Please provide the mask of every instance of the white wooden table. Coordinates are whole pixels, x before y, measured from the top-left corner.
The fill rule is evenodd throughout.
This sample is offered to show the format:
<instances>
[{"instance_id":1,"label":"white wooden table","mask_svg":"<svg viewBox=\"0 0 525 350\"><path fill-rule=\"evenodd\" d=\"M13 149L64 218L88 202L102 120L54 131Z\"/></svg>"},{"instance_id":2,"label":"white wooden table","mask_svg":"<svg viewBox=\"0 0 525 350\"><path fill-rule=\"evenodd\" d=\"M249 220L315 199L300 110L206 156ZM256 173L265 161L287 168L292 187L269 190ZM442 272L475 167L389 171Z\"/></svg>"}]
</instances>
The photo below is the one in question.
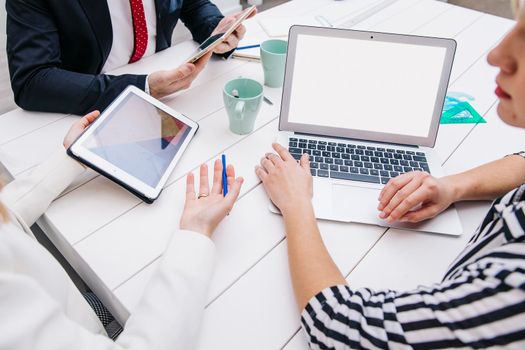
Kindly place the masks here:
<instances>
[{"instance_id":1,"label":"white wooden table","mask_svg":"<svg viewBox=\"0 0 525 350\"><path fill-rule=\"evenodd\" d=\"M246 180L235 208L213 236L218 252L216 271L212 281L199 344L200 349L304 349L308 346L299 325L299 315L293 296L287 261L286 242L281 217L267 211L267 198L253 170L261 155L268 150L276 134L281 90L265 87L265 93L274 103L273 107L263 103L254 132L248 136L238 136L229 131L221 94L225 82L240 75L262 81L262 68L256 63L238 60L210 62L189 90L165 99L165 103L199 122L201 129L171 176L159 200L152 205L145 204L118 186L92 172L86 172L57 199L38 223L81 276L100 297L120 321L124 321L136 304L181 215L184 197L185 174L225 153ZM357 25L356 29L450 37L459 42L449 90L466 93L475 97L474 106L487 120L487 124L442 125L440 129L436 148L448 172L458 171L524 148L517 141L525 132L502 125L495 112L494 79L497 71L486 64L486 54L513 25L512 21L430 0L400 0ZM352 286L404 289L439 281L448 264L461 249L487 208L487 202L458 205L466 234L459 238L394 230L373 226L327 222L319 222L325 243L337 264ZM61 144L64 134L77 116L16 111L0 116L0 161L15 175L23 174L50 155ZM369 0L294 0L257 16L302 16L320 14L333 22ZM195 43L185 42L160 53L118 70L113 73L147 73L176 66L193 50ZM266 36L254 19L247 23L248 35L261 40ZM492 138L499 137L506 142L486 143L488 133ZM518 137L503 139L509 133Z\"/></svg>"}]
</instances>

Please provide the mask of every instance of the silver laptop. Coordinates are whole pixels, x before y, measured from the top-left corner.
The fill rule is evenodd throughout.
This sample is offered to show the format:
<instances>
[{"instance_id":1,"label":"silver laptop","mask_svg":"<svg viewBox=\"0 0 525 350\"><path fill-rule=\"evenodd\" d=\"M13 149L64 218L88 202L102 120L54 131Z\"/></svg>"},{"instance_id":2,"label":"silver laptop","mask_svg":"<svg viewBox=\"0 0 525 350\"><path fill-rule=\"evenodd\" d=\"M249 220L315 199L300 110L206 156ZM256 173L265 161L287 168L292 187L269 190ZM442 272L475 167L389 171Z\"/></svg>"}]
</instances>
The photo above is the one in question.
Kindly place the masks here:
<instances>
[{"instance_id":1,"label":"silver laptop","mask_svg":"<svg viewBox=\"0 0 525 350\"><path fill-rule=\"evenodd\" d=\"M460 236L462 229L457 211L453 206L435 218L419 224L388 224L379 218L377 209L379 192L389 179L413 170L426 171L437 177L443 176L440 161L433 151L453 61L456 45L454 40L446 39L306 26L292 26L289 35L289 42L279 128L278 142L288 147L293 156L298 160L303 153L309 153L311 161L311 171L314 178L314 207L317 218L348 222L355 222ZM277 211L272 205L270 210Z\"/></svg>"}]
</instances>

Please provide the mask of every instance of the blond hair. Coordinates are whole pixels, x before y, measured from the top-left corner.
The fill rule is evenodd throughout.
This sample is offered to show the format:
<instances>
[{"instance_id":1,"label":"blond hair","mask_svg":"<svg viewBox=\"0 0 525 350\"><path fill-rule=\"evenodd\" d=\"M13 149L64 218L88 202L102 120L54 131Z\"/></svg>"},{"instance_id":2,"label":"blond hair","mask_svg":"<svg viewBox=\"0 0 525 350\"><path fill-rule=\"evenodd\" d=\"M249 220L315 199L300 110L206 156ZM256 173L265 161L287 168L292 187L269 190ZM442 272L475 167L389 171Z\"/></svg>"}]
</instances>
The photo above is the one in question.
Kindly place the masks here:
<instances>
[{"instance_id":1,"label":"blond hair","mask_svg":"<svg viewBox=\"0 0 525 350\"><path fill-rule=\"evenodd\" d=\"M5 206L3 205L1 201L0 202L0 221L2 221L5 223L7 222L9 218L7 210ZM0 192L3 186L3 183L0 179Z\"/></svg>"}]
</instances>

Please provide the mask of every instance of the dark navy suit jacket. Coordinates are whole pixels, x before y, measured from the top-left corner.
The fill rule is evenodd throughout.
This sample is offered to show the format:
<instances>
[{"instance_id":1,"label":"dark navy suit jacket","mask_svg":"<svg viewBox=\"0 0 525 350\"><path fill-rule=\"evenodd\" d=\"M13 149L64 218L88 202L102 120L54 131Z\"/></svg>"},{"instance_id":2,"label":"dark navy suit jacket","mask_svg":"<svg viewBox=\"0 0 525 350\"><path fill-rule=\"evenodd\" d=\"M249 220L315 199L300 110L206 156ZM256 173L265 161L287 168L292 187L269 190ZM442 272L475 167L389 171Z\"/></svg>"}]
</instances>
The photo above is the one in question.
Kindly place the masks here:
<instances>
[{"instance_id":1,"label":"dark navy suit jacket","mask_svg":"<svg viewBox=\"0 0 525 350\"><path fill-rule=\"evenodd\" d=\"M107 1L125 1L123 0L7 0L7 50L11 82L16 102L22 109L41 111L83 114L95 109L103 110L122 91L129 85L134 85L141 89L145 87L146 75L125 75L115 76L100 74L110 52L113 40L111 21ZM156 52L163 50L170 46L173 31L179 19L188 27L196 41L201 42L205 40L223 17L217 7L208 0L155 0L157 19Z\"/></svg>"}]
</instances>

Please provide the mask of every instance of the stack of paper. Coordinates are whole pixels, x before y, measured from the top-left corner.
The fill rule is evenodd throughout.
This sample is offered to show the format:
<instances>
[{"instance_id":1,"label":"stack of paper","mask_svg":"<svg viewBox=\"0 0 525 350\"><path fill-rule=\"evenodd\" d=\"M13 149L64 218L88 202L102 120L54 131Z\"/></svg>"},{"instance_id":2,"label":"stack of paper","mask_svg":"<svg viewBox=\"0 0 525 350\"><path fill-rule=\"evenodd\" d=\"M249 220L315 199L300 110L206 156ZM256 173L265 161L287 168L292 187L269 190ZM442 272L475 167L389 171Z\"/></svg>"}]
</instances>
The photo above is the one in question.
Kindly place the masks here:
<instances>
[{"instance_id":1,"label":"stack of paper","mask_svg":"<svg viewBox=\"0 0 525 350\"><path fill-rule=\"evenodd\" d=\"M237 58L251 60L260 60L260 49L261 48L258 47L254 48L240 50L236 50L232 55L232 57Z\"/></svg>"}]
</instances>

